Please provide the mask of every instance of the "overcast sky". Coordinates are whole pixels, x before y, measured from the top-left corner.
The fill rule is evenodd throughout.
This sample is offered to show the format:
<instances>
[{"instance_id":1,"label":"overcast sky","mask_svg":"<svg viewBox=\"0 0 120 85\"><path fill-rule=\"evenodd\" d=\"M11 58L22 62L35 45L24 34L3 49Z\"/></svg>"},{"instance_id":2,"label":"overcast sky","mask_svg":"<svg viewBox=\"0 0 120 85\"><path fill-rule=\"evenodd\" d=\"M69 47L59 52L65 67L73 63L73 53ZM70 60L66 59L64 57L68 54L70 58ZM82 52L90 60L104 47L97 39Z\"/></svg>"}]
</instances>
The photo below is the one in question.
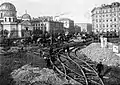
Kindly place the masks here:
<instances>
[{"instance_id":1,"label":"overcast sky","mask_svg":"<svg viewBox=\"0 0 120 85\"><path fill-rule=\"evenodd\" d=\"M32 17L37 17L45 15L47 16L51 15L49 16L55 16L60 14L64 14L63 13L65 14L59 17L63 17L61 18L66 17L67 17L73 20L77 23L92 23L91 20L91 11L94 7L99 6L101 6L101 4L111 4L113 2L117 1L117 2L119 1L120 3L120 0L0 0L0 3L6 2L10 2L14 4L17 10L17 15L20 16L24 14L26 9L27 11L31 16Z\"/></svg>"}]
</instances>

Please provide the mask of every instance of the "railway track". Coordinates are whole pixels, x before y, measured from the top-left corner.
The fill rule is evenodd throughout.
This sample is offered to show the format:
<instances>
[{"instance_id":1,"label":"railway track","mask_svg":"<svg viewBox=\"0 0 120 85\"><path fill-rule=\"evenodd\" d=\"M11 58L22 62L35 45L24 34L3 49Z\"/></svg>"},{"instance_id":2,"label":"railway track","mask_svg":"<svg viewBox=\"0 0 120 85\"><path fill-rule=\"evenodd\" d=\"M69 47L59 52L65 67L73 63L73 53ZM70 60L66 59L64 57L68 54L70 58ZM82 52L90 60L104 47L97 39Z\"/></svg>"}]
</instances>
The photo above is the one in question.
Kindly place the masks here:
<instances>
[{"instance_id":1,"label":"railway track","mask_svg":"<svg viewBox=\"0 0 120 85\"><path fill-rule=\"evenodd\" d=\"M69 58L70 58L81 66L84 71L86 78L87 76L88 83L92 84L93 85L104 85L103 81L102 80L98 75L98 74L95 69L95 63L93 62L87 57L83 55L82 57L83 57L82 59L81 56L78 55L77 54L77 53L80 48L78 48L74 50L75 51L71 53L73 54L75 55L71 55L71 54L70 52L69 54Z\"/></svg>"},{"instance_id":2,"label":"railway track","mask_svg":"<svg viewBox=\"0 0 120 85\"><path fill-rule=\"evenodd\" d=\"M62 65L63 67L64 65L64 70L67 70L65 71L66 73L64 74L70 77L72 77L72 79L78 82L83 85L104 85L103 81L102 80L98 75L98 74L94 68L93 66L95 65L90 59L84 56L85 57L84 59L80 59L80 57L78 57L77 52L80 48L75 48L77 47L73 48L72 48L70 53L68 54L58 54L61 55L57 58L57 62L61 63ZM52 64L56 66L55 67L61 71L64 71L56 67L60 65L58 64ZM74 52L74 55L72 55L71 56L71 51L72 53L73 54ZM72 51L73 49L75 51Z\"/></svg>"},{"instance_id":3,"label":"railway track","mask_svg":"<svg viewBox=\"0 0 120 85\"><path fill-rule=\"evenodd\" d=\"M52 59L50 60L52 64L54 71L59 74L59 76L68 80L70 80L74 81L75 84L75 81L77 85L104 85L103 81L102 80L98 75L94 67L95 65L90 59L83 55L82 58L80 58L81 56L78 55L78 50L79 50L84 47L86 47L82 45L84 44L79 45L82 47L79 47L76 45L71 46L73 45L69 46L72 47L72 48L68 54L67 54L63 52L62 52L64 45L58 48L57 47L54 51L55 53L56 54L52 56L56 57L56 61L54 62ZM35 56L36 55L39 55L39 52L34 51ZM88 42L86 45L89 44ZM59 53L58 51L59 49Z\"/></svg>"}]
</instances>

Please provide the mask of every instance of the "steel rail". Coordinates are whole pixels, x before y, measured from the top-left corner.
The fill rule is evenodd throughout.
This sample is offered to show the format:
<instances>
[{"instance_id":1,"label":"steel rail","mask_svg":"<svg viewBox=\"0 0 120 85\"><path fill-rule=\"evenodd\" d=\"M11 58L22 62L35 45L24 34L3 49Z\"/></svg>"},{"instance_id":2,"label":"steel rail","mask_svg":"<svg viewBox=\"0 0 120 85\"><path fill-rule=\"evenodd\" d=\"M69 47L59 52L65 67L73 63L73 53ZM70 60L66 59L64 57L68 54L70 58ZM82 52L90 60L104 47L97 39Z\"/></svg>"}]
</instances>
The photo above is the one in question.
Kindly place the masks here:
<instances>
[{"instance_id":1,"label":"steel rail","mask_svg":"<svg viewBox=\"0 0 120 85\"><path fill-rule=\"evenodd\" d=\"M85 81L84 75L83 77L80 73L79 73L69 67L70 66L64 65L67 69L72 71L73 73L77 74L77 76L81 77L78 79L82 78L80 79L84 78ZM64 64L62 60L59 58L59 62L60 61ZM66 57L65 56L65 58L66 58ZM84 83L85 83L85 82L84 81Z\"/></svg>"},{"instance_id":2,"label":"steel rail","mask_svg":"<svg viewBox=\"0 0 120 85\"><path fill-rule=\"evenodd\" d=\"M67 75L68 75L61 71L57 66L52 62L51 58L50 61L55 69L60 73L64 75L70 79L74 80L75 82L77 82L79 85L82 85L82 84L73 78ZM65 67L62 67L65 68ZM64 66L64 65L63 65Z\"/></svg>"},{"instance_id":3,"label":"steel rail","mask_svg":"<svg viewBox=\"0 0 120 85\"><path fill-rule=\"evenodd\" d=\"M88 85L88 81L86 76L85 75L83 70L79 64L74 61L67 55L67 60L68 59L72 61L76 66L77 64L77 68L78 66L83 75L85 79L86 85ZM66 56L63 55L64 58L66 58Z\"/></svg>"},{"instance_id":4,"label":"steel rail","mask_svg":"<svg viewBox=\"0 0 120 85\"><path fill-rule=\"evenodd\" d=\"M102 80L99 76L95 69L88 64L90 63L87 63L87 62L83 60L78 57L77 52L80 48L75 49L75 53L74 51L76 57L72 56L73 57L80 61L85 63L88 67L92 69L92 70L96 75L98 79L99 77L99 79L101 83L101 85L105 85L104 84ZM85 66L80 65L83 67ZM70 53L69 54L70 56Z\"/></svg>"}]
</instances>

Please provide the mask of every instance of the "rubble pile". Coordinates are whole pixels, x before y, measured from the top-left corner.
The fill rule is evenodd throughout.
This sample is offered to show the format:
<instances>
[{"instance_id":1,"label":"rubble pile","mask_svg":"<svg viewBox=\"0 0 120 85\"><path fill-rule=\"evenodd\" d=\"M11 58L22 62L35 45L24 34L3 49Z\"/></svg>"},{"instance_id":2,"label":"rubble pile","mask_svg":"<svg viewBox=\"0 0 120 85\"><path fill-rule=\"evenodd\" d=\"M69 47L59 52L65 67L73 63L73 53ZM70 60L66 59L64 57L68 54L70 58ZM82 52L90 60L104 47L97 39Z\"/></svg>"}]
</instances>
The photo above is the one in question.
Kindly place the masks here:
<instances>
[{"instance_id":1,"label":"rubble pile","mask_svg":"<svg viewBox=\"0 0 120 85\"><path fill-rule=\"evenodd\" d=\"M115 54L112 50L111 46L109 46L105 48L101 48L100 43L93 43L91 44L85 48L81 50L82 52L92 60L97 62L101 61L105 64L109 66L115 66L120 64L120 57Z\"/></svg>"},{"instance_id":2,"label":"rubble pile","mask_svg":"<svg viewBox=\"0 0 120 85\"><path fill-rule=\"evenodd\" d=\"M46 68L41 69L37 67L32 67L29 65L25 65L20 68L16 70L15 70L11 73L12 77L16 83L16 85L27 85L25 84L34 85L62 85L66 83L67 81L67 80L59 78L55 72L53 70Z\"/></svg>"}]
</instances>

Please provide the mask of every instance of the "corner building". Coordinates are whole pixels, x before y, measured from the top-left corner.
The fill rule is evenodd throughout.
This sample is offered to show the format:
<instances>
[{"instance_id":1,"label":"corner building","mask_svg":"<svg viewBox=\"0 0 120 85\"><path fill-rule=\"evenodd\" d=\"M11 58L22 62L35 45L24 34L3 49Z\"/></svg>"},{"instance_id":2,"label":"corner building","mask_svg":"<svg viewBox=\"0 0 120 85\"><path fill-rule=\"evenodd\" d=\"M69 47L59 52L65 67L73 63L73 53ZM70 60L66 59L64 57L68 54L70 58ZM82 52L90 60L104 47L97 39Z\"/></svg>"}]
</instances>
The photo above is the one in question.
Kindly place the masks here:
<instances>
[{"instance_id":1,"label":"corner building","mask_svg":"<svg viewBox=\"0 0 120 85\"><path fill-rule=\"evenodd\" d=\"M94 32L98 32L102 33L100 32L114 31L118 32L120 28L120 3L118 2L114 2L109 5L106 5L104 4L99 7L96 7L91 11L92 15L92 29Z\"/></svg>"}]
</instances>

